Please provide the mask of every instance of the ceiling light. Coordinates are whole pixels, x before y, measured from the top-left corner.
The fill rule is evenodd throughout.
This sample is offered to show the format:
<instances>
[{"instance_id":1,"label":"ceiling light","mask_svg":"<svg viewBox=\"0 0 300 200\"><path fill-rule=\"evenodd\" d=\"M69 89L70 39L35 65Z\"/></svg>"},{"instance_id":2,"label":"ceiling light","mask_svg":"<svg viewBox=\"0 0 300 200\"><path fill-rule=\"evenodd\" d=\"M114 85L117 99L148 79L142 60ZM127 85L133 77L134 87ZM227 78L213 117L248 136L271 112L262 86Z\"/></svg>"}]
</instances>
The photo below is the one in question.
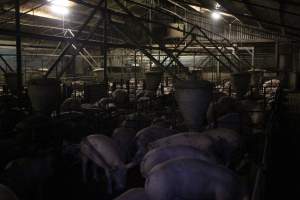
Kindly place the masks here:
<instances>
[{"instance_id":1,"label":"ceiling light","mask_svg":"<svg viewBox=\"0 0 300 200\"><path fill-rule=\"evenodd\" d=\"M48 0L48 2L49 2L53 5L67 7L70 5L70 1L68 0Z\"/></svg>"},{"instance_id":2,"label":"ceiling light","mask_svg":"<svg viewBox=\"0 0 300 200\"><path fill-rule=\"evenodd\" d=\"M218 20L222 17L221 16L220 12L216 11L213 11L211 15L212 19L217 20Z\"/></svg>"},{"instance_id":3,"label":"ceiling light","mask_svg":"<svg viewBox=\"0 0 300 200\"><path fill-rule=\"evenodd\" d=\"M55 13L62 15L67 15L69 12L68 6L70 6L70 4L69 0L49 0L47 1L51 3L51 10Z\"/></svg>"},{"instance_id":4,"label":"ceiling light","mask_svg":"<svg viewBox=\"0 0 300 200\"><path fill-rule=\"evenodd\" d=\"M52 11L58 14L65 15L67 15L69 13L69 9L65 7L54 5L52 5L51 8Z\"/></svg>"}]
</instances>

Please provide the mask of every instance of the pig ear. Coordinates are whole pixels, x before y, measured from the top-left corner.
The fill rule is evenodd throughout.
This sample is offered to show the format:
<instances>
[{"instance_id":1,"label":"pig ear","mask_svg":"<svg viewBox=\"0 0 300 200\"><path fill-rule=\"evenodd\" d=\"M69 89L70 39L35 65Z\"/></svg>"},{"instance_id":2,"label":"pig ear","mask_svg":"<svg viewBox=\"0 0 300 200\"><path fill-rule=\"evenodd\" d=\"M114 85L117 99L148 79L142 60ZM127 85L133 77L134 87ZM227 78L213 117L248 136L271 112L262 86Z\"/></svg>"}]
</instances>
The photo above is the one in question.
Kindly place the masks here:
<instances>
[{"instance_id":1,"label":"pig ear","mask_svg":"<svg viewBox=\"0 0 300 200\"><path fill-rule=\"evenodd\" d=\"M131 162L127 164L126 164L125 168L126 166L126 169L130 169L135 167L137 164L135 162Z\"/></svg>"}]
</instances>

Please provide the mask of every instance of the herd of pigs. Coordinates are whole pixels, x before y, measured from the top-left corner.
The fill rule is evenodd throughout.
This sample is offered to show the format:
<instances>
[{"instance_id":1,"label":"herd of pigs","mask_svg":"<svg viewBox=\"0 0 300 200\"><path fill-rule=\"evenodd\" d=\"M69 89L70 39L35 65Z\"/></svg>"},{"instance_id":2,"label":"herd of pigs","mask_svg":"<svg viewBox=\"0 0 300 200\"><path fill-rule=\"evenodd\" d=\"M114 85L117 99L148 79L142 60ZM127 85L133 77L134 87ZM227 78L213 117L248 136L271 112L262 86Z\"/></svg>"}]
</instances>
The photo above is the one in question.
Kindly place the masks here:
<instances>
[{"instance_id":1,"label":"herd of pigs","mask_svg":"<svg viewBox=\"0 0 300 200\"><path fill-rule=\"evenodd\" d=\"M157 200L236 200L249 199L253 182L253 165L257 165L258 155L266 119L271 108L274 96L279 86L279 80L272 80L267 82L262 86L263 96L252 98L246 95L228 96L225 88L214 90L211 83L207 81L185 81L175 86L175 93L170 95L162 101L152 93L148 91L140 95L140 102L149 101L150 108L127 113L124 105L128 104L125 92L120 91L113 93L112 98L104 98L93 104L81 104L77 100L67 99L62 106L63 113L55 116L27 113L18 108L14 98L8 95L0 97L0 107L1 111L0 122L1 133L0 138L0 200L25 200L74 199ZM96 131L90 123L102 123L93 121L88 114L99 110L107 112L111 116L115 113L119 113L117 120L111 120L109 126L114 128L102 134ZM177 102L175 106L169 102Z\"/></svg>"}]
</instances>

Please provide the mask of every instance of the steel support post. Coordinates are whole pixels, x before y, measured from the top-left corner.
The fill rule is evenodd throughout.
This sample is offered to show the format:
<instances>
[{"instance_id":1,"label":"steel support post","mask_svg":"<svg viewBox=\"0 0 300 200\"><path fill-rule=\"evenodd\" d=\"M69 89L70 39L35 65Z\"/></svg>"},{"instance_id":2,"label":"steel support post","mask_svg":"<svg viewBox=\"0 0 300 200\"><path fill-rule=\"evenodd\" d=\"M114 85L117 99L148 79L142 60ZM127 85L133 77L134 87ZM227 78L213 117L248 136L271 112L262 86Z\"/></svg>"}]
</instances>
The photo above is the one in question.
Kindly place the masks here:
<instances>
[{"instance_id":1,"label":"steel support post","mask_svg":"<svg viewBox=\"0 0 300 200\"><path fill-rule=\"evenodd\" d=\"M279 76L279 69L280 71L279 64L280 60L279 51L279 41L277 40L275 44L275 67L277 71L277 76Z\"/></svg>"},{"instance_id":2,"label":"steel support post","mask_svg":"<svg viewBox=\"0 0 300 200\"><path fill-rule=\"evenodd\" d=\"M20 28L21 30L20 23L20 0L15 0L15 16L16 34L16 52L17 70L17 87L18 91L17 92L19 97L21 97L23 88L23 84L22 69L22 58L21 41L21 37Z\"/></svg>"},{"instance_id":3,"label":"steel support post","mask_svg":"<svg viewBox=\"0 0 300 200\"><path fill-rule=\"evenodd\" d=\"M135 100L137 100L137 70L136 72L137 68L137 52L135 49L134 56L134 80L135 78L134 82L135 88L134 86L135 92Z\"/></svg>"},{"instance_id":4,"label":"steel support post","mask_svg":"<svg viewBox=\"0 0 300 200\"><path fill-rule=\"evenodd\" d=\"M105 8L103 13L102 14L104 21L103 19L104 31L103 33L104 43L102 47L103 59L104 76L104 82L107 88L109 87L108 82L107 65L107 52L108 48L107 43L107 37L108 27L108 23L109 17L108 19L107 4L107 0L104 0L104 8Z\"/></svg>"}]
</instances>

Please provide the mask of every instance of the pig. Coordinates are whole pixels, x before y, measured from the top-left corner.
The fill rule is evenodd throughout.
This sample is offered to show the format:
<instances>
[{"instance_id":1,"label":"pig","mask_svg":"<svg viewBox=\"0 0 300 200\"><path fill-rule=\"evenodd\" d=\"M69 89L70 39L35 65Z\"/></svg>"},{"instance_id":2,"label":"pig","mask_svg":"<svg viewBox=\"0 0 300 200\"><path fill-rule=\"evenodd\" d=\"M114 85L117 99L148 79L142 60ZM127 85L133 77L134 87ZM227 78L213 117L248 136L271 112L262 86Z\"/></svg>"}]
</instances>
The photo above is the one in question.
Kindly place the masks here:
<instances>
[{"instance_id":1,"label":"pig","mask_svg":"<svg viewBox=\"0 0 300 200\"><path fill-rule=\"evenodd\" d=\"M112 139L106 136L102 135L91 135L86 137L81 143L82 166L83 174L84 181L86 181L86 173L88 160L91 160L95 165L104 169L106 177L108 182L107 189L108 193L111 194L113 190L112 186L114 181L115 185L114 189L118 192L122 191L125 189L127 173L127 168L122 160L116 144ZM96 172L93 177L97 179Z\"/></svg>"},{"instance_id":2,"label":"pig","mask_svg":"<svg viewBox=\"0 0 300 200\"><path fill-rule=\"evenodd\" d=\"M170 121L166 120L166 119L165 117L161 117L159 118L155 118L152 122L152 126L163 128L170 128L171 126L171 125Z\"/></svg>"},{"instance_id":3,"label":"pig","mask_svg":"<svg viewBox=\"0 0 300 200\"><path fill-rule=\"evenodd\" d=\"M209 123L213 123L217 119L220 117L229 113L236 112L240 112L241 110L239 103L233 98L232 97L224 96L223 96L215 103L211 103L208 109L207 114L207 119Z\"/></svg>"},{"instance_id":4,"label":"pig","mask_svg":"<svg viewBox=\"0 0 300 200\"><path fill-rule=\"evenodd\" d=\"M250 133L252 132L251 125L251 120L248 114L246 113L229 113L225 115L220 117L215 121L217 122L212 123L207 127L210 128L224 128L233 130L242 135L252 134Z\"/></svg>"},{"instance_id":5,"label":"pig","mask_svg":"<svg viewBox=\"0 0 300 200\"><path fill-rule=\"evenodd\" d=\"M81 103L79 99L71 98L67 98L67 100L66 98L62 104L61 103L60 110L63 112L71 111L80 110L80 105Z\"/></svg>"},{"instance_id":6,"label":"pig","mask_svg":"<svg viewBox=\"0 0 300 200\"><path fill-rule=\"evenodd\" d=\"M157 148L166 146L179 145L186 145L194 147L202 151L207 152L214 152L213 141L209 136L196 132L184 132L160 139L151 143L148 145L148 149L151 150Z\"/></svg>"},{"instance_id":7,"label":"pig","mask_svg":"<svg viewBox=\"0 0 300 200\"><path fill-rule=\"evenodd\" d=\"M148 200L148 198L145 192L144 188L135 188L131 189L127 191L118 197L113 200Z\"/></svg>"},{"instance_id":8,"label":"pig","mask_svg":"<svg viewBox=\"0 0 300 200\"><path fill-rule=\"evenodd\" d=\"M147 147L150 143L160 139L163 138L173 135L177 133L177 131L175 130L164 128L157 127L153 126L151 126L141 130L137 133L135 138L137 147L137 153L135 154L134 161L132 162L138 163L142 160L143 156L147 153Z\"/></svg>"},{"instance_id":9,"label":"pig","mask_svg":"<svg viewBox=\"0 0 300 200\"><path fill-rule=\"evenodd\" d=\"M279 87L280 85L280 80L276 79L272 79L270 80L265 82L263 85L264 88L271 87Z\"/></svg>"},{"instance_id":10,"label":"pig","mask_svg":"<svg viewBox=\"0 0 300 200\"><path fill-rule=\"evenodd\" d=\"M272 98L276 92L278 88L280 85L280 80L274 79L270 79L272 80L267 81L263 84L264 92L267 98Z\"/></svg>"},{"instance_id":11,"label":"pig","mask_svg":"<svg viewBox=\"0 0 300 200\"><path fill-rule=\"evenodd\" d=\"M135 138L136 132L134 129L130 128L122 127L118 127L120 128L116 128L113 133L112 138L114 140L118 147L120 151L120 153L122 160L124 163L128 163L132 159L134 152L135 142Z\"/></svg>"},{"instance_id":12,"label":"pig","mask_svg":"<svg viewBox=\"0 0 300 200\"><path fill-rule=\"evenodd\" d=\"M107 109L109 103L113 103L113 99L109 97L105 97L103 98L102 98L95 104L99 105L97 106L105 110L106 109Z\"/></svg>"},{"instance_id":13,"label":"pig","mask_svg":"<svg viewBox=\"0 0 300 200\"><path fill-rule=\"evenodd\" d=\"M122 127L131 128L135 129L135 131L139 131L144 128L150 125L150 120L144 115L140 113L133 113L131 114L126 116L124 121L123 121L121 125Z\"/></svg>"},{"instance_id":14,"label":"pig","mask_svg":"<svg viewBox=\"0 0 300 200\"><path fill-rule=\"evenodd\" d=\"M210 125L210 127L219 128L230 128L242 134L250 134L251 132L251 120L249 115L246 111L246 109L243 104L230 97L222 97L217 103L213 104L211 104L207 113L207 118Z\"/></svg>"},{"instance_id":15,"label":"pig","mask_svg":"<svg viewBox=\"0 0 300 200\"><path fill-rule=\"evenodd\" d=\"M0 199L3 200L18 200L17 196L15 195L13 191L12 191L7 187L4 185L0 184Z\"/></svg>"},{"instance_id":16,"label":"pig","mask_svg":"<svg viewBox=\"0 0 300 200\"><path fill-rule=\"evenodd\" d=\"M212 163L217 164L217 161L215 157L209 152L202 151L198 149L191 146L181 145L175 145L173 146L166 146L154 149L148 152L144 157L140 165L140 170L142 175L146 178L151 170L151 169L157 165L172 159L179 158L190 158L203 160Z\"/></svg>"},{"instance_id":17,"label":"pig","mask_svg":"<svg viewBox=\"0 0 300 200\"><path fill-rule=\"evenodd\" d=\"M214 122L212 126L216 128L225 128L234 130L238 132L241 132L242 125L240 113L229 113L225 115L218 118L215 124Z\"/></svg>"},{"instance_id":18,"label":"pig","mask_svg":"<svg viewBox=\"0 0 300 200\"><path fill-rule=\"evenodd\" d=\"M150 200L184 200L188 199L193 200L205 200L209 199L220 200L240 200L243 196L243 190L239 179L234 173L225 167L213 164L199 159L181 158L177 159L173 159L156 166L151 170L146 180L145 189L147 195Z\"/></svg>"},{"instance_id":19,"label":"pig","mask_svg":"<svg viewBox=\"0 0 300 200\"><path fill-rule=\"evenodd\" d=\"M124 90L120 89L116 89L112 94L112 97L114 101L117 104L115 105L122 106L123 106L127 104L129 100L129 98L128 93Z\"/></svg>"},{"instance_id":20,"label":"pig","mask_svg":"<svg viewBox=\"0 0 300 200\"><path fill-rule=\"evenodd\" d=\"M232 159L241 147L242 145L242 140L240 135L235 131L230 129L222 128L219 128L215 129L211 129L201 133L204 134L211 138L213 138L212 139L214 143L214 151L220 159L219 163L220 162L222 162L227 165Z\"/></svg>"},{"instance_id":21,"label":"pig","mask_svg":"<svg viewBox=\"0 0 300 200\"><path fill-rule=\"evenodd\" d=\"M177 134L172 136L161 139L149 144L148 148L153 149L165 146L178 145L185 145L194 147L202 151L211 153L215 156L220 163L226 164L230 162L234 152L237 150L240 144L240 136L233 130L221 128L216 128L199 133L195 132L190 132Z\"/></svg>"}]
</instances>

